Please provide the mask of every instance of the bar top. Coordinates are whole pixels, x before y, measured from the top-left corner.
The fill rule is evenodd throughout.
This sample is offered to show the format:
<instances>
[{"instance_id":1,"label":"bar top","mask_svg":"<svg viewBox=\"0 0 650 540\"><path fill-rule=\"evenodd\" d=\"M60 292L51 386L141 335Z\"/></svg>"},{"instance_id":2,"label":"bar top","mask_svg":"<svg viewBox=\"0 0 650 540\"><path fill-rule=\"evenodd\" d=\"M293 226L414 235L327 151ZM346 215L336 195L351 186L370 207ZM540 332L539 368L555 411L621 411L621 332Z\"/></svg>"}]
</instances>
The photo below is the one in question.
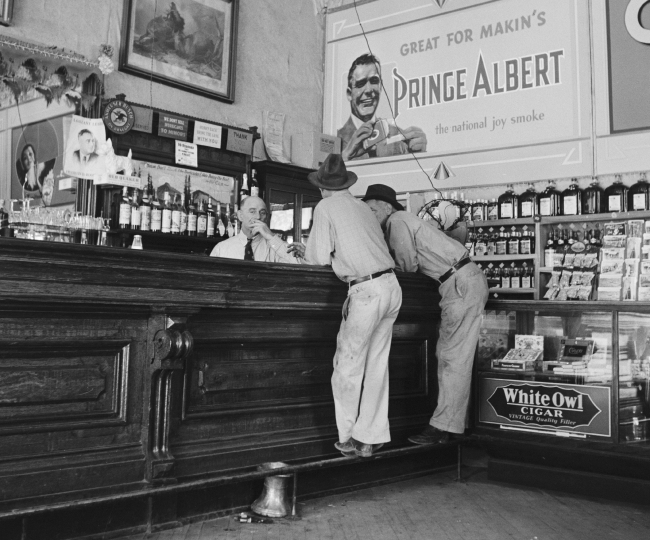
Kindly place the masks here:
<instances>
[{"instance_id":1,"label":"bar top","mask_svg":"<svg viewBox=\"0 0 650 540\"><path fill-rule=\"evenodd\" d=\"M149 307L217 308L330 310L340 309L347 293L347 285L339 280L329 267L251 262L174 253L5 238L0 238L0 300L14 304L26 301L59 302L85 304L113 304ZM397 272L403 291L403 312L420 313L438 313L439 298L436 282L424 276Z\"/></svg>"}]
</instances>

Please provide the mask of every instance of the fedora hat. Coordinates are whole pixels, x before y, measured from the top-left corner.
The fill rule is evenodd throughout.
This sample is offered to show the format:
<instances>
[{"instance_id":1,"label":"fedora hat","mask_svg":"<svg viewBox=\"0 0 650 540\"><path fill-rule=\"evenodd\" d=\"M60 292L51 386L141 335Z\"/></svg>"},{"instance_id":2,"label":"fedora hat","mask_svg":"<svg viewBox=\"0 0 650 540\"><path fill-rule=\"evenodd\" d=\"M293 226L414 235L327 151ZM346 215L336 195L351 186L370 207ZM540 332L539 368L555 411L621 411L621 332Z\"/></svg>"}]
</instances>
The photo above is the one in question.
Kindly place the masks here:
<instances>
[{"instance_id":1,"label":"fedora hat","mask_svg":"<svg viewBox=\"0 0 650 540\"><path fill-rule=\"evenodd\" d=\"M345 164L340 154L329 154L318 170L308 174L308 180L317 187L329 190L342 190L347 188L354 184L357 180L357 174L347 171Z\"/></svg>"},{"instance_id":2,"label":"fedora hat","mask_svg":"<svg viewBox=\"0 0 650 540\"><path fill-rule=\"evenodd\" d=\"M376 184L368 186L366 193L362 199L363 201L374 200L379 200L384 201L392 205L397 210L404 211L404 207L396 200L396 192L391 188L385 185L379 184Z\"/></svg>"}]
</instances>

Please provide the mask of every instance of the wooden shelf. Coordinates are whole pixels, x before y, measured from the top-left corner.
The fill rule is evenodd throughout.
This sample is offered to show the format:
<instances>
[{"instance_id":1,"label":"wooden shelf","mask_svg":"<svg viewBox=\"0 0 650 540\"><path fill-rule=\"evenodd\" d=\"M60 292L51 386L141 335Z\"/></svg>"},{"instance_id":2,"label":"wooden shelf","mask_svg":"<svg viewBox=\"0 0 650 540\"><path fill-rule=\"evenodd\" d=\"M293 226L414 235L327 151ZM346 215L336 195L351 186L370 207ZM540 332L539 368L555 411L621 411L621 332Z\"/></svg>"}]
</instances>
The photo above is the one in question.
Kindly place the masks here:
<instances>
[{"instance_id":1,"label":"wooden shelf","mask_svg":"<svg viewBox=\"0 0 650 540\"><path fill-rule=\"evenodd\" d=\"M501 292L511 294L515 293L526 294L530 294L535 292L536 288L506 288L494 287L489 289L489 293L496 292Z\"/></svg>"},{"instance_id":2,"label":"wooden shelf","mask_svg":"<svg viewBox=\"0 0 650 540\"><path fill-rule=\"evenodd\" d=\"M219 243L224 238L187 236L183 235L158 232L134 230L130 229L111 229L108 234L129 238L130 245L130 238L137 234L141 236L144 250L166 251L184 253L190 253L208 255L217 243Z\"/></svg>"},{"instance_id":3,"label":"wooden shelf","mask_svg":"<svg viewBox=\"0 0 650 540\"><path fill-rule=\"evenodd\" d=\"M471 257L474 262L493 261L507 261L528 260L532 260L536 259L536 254L531 254L529 255L499 255L477 256Z\"/></svg>"},{"instance_id":4,"label":"wooden shelf","mask_svg":"<svg viewBox=\"0 0 650 540\"><path fill-rule=\"evenodd\" d=\"M468 227L476 228L481 227L508 226L535 225L534 218L517 218L515 219L503 219L483 221L470 221L467 223Z\"/></svg>"},{"instance_id":5,"label":"wooden shelf","mask_svg":"<svg viewBox=\"0 0 650 540\"><path fill-rule=\"evenodd\" d=\"M565 223L574 223L597 222L636 219L650 219L650 211L632 211L630 212L615 212L595 214L560 216L541 216L540 221L540 225L551 225Z\"/></svg>"}]
</instances>

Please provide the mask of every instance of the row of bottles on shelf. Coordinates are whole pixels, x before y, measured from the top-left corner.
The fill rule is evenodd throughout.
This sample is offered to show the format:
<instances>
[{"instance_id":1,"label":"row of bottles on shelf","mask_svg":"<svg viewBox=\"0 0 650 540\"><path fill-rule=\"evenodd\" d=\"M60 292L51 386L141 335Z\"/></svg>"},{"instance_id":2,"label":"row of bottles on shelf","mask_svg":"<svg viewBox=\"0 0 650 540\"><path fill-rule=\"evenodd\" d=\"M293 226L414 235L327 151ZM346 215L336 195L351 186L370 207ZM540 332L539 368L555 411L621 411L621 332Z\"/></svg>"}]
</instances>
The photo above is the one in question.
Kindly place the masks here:
<instances>
[{"instance_id":1,"label":"row of bottles on shelf","mask_svg":"<svg viewBox=\"0 0 650 540\"><path fill-rule=\"evenodd\" d=\"M639 181L629 188L622 183L621 176L617 175L614 183L605 189L601 188L595 179L585 190L580 188L575 177L567 189L561 192L555 188L555 184L552 180L542 193L536 192L532 184L521 194L516 194L512 185L509 185L507 191L497 198L465 201L462 193L461 200L468 207L464 217L466 221L485 221L501 219L524 218L538 216L550 216L573 215L650 210L650 186L643 172Z\"/></svg>"},{"instance_id":2,"label":"row of bottles on shelf","mask_svg":"<svg viewBox=\"0 0 650 540\"><path fill-rule=\"evenodd\" d=\"M484 266L480 262L478 265L486 276L489 288L518 289L529 289L535 287L534 264L524 262L520 264L513 262L503 262L501 263L490 263Z\"/></svg>"},{"instance_id":3,"label":"row of bottles on shelf","mask_svg":"<svg viewBox=\"0 0 650 540\"><path fill-rule=\"evenodd\" d=\"M498 229L492 227L485 229L480 227L469 231L467 240L466 247L472 257L479 257L497 255L530 255L535 253L535 234L533 230L528 228L528 226L518 227L513 226L508 228L502 226Z\"/></svg>"},{"instance_id":4,"label":"row of bottles on shelf","mask_svg":"<svg viewBox=\"0 0 650 540\"><path fill-rule=\"evenodd\" d=\"M148 231L207 238L223 238L235 236L238 228L237 213L237 205L234 205L234 213L230 212L230 204L226 203L225 214L222 213L221 203L217 201L215 209L211 200L194 202L191 195L191 183L190 176L186 175L184 191L182 194L175 193L172 199L170 192L164 191L163 200L159 200L153 187L151 175L148 175L146 190L123 188L120 203L113 208L112 222L122 230Z\"/></svg>"},{"instance_id":5,"label":"row of bottles on shelf","mask_svg":"<svg viewBox=\"0 0 650 540\"><path fill-rule=\"evenodd\" d=\"M557 253L564 253L568 251L575 251L579 252L596 250L602 247L602 231L597 226L591 229L579 230L559 228L550 232L545 246L544 255L544 265L548 267L554 266L554 255ZM578 249L572 248L575 243L580 243L585 244Z\"/></svg>"}]
</instances>

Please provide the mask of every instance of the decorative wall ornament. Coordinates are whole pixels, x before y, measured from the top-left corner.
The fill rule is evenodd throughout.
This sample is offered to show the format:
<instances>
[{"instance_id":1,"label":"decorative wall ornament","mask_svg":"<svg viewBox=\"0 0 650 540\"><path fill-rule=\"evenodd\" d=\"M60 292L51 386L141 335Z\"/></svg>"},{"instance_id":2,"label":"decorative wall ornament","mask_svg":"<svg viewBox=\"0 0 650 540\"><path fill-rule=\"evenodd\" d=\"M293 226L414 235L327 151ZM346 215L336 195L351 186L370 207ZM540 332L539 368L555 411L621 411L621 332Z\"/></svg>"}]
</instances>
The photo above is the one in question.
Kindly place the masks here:
<instances>
[{"instance_id":1,"label":"decorative wall ornament","mask_svg":"<svg viewBox=\"0 0 650 540\"><path fill-rule=\"evenodd\" d=\"M35 44L0 35L0 97L7 94L7 88L17 102L24 96L35 91L44 96L48 106L55 99L58 103L64 95L73 102L84 97L80 91L81 81L91 74L100 70L100 61L90 61L80 54L60 48ZM0 106L7 105L1 100ZM89 98L95 99L95 96L85 96Z\"/></svg>"}]
</instances>

